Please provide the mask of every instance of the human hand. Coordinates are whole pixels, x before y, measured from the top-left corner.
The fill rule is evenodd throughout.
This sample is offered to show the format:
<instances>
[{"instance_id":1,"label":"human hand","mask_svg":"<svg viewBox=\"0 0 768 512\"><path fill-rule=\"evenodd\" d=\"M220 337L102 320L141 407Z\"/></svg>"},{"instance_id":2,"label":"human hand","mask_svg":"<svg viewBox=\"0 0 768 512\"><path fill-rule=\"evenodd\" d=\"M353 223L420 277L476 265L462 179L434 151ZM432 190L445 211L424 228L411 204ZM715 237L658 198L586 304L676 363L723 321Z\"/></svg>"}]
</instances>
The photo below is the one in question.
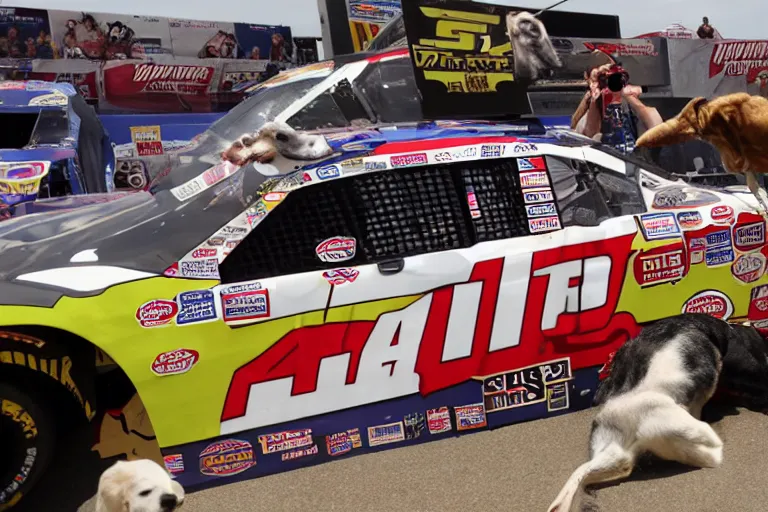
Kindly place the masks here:
<instances>
[{"instance_id":1,"label":"human hand","mask_svg":"<svg viewBox=\"0 0 768 512\"><path fill-rule=\"evenodd\" d=\"M642 93L642 88L638 86L630 85L626 85L622 90L622 96L627 97L633 97L638 98Z\"/></svg>"}]
</instances>

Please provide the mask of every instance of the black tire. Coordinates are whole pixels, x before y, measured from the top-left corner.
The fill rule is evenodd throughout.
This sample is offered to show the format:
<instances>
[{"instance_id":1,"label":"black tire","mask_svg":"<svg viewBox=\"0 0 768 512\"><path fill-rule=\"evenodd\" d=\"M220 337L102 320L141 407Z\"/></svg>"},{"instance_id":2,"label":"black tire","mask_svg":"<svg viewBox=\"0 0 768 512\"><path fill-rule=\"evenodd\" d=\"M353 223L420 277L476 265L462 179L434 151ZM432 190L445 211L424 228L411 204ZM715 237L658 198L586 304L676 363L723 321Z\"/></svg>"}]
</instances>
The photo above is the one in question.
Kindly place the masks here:
<instances>
[{"instance_id":1,"label":"black tire","mask_svg":"<svg viewBox=\"0 0 768 512\"><path fill-rule=\"evenodd\" d=\"M7 384L0 383L0 512L13 508L34 486L41 478L51 461L55 445L55 426L51 419L51 414L30 394Z\"/></svg>"}]
</instances>

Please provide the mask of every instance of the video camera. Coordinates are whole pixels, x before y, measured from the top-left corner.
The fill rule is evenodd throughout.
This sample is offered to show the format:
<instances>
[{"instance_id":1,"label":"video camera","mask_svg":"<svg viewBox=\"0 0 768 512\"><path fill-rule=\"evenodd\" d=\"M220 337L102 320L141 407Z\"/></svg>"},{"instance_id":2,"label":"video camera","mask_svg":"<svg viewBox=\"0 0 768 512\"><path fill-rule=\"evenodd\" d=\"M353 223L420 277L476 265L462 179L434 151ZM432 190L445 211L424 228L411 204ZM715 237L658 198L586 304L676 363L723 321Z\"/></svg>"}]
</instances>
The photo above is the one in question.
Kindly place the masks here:
<instances>
[{"instance_id":1,"label":"video camera","mask_svg":"<svg viewBox=\"0 0 768 512\"><path fill-rule=\"evenodd\" d=\"M629 73L619 64L614 64L606 71L600 74L598 78L598 83L601 90L606 88L615 93L622 91L629 83Z\"/></svg>"}]
</instances>

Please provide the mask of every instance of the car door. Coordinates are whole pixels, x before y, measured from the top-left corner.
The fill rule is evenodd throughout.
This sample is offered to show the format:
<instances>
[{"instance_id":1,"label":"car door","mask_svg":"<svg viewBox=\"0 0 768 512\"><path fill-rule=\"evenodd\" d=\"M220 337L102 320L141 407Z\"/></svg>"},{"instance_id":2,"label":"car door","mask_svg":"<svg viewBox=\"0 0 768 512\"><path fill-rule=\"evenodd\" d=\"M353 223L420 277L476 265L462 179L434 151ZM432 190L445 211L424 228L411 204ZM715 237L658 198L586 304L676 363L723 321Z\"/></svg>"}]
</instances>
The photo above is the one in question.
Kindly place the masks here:
<instances>
[{"instance_id":1,"label":"car door","mask_svg":"<svg viewBox=\"0 0 768 512\"><path fill-rule=\"evenodd\" d=\"M497 144L471 144L447 149L441 160L486 155L484 160L437 163L436 152L424 156L432 166L394 169L421 160L411 153L368 157L371 162L386 161L387 170L316 182L292 192L274 213L283 210L288 217L270 214L227 258L221 268L222 287L252 279L269 282L270 324L282 318L281 337L252 348L249 361L234 373L222 414L222 433L236 432L418 394L431 403L463 407L459 415L468 429L488 424L475 415L480 410L510 411L529 404L534 407L520 413L537 415L568 408L577 371L603 363L609 353L637 329L631 318L614 314L637 226L631 216L611 218L592 226L563 226L561 209L555 198L546 157L534 152L524 158L500 158L506 149ZM501 374L522 370L539 374L530 387L520 384L515 391L493 392L492 382ZM461 398L439 398L457 386L465 390ZM488 382L488 394L475 393L478 379ZM241 265L260 270L249 276L238 271ZM257 338L267 331L248 326ZM269 268L274 277L258 274ZM501 424L512 420L497 415ZM589 400L576 393L576 401Z\"/></svg>"}]
</instances>

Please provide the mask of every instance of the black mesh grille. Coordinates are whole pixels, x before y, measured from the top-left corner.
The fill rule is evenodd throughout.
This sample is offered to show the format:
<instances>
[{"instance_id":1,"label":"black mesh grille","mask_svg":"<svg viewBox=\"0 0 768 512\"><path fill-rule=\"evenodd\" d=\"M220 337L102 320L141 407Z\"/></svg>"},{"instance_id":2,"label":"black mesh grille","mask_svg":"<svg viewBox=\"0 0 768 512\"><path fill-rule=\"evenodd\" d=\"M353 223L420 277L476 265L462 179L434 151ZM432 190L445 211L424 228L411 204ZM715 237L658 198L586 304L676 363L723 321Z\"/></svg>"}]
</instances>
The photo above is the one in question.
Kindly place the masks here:
<instances>
[{"instance_id":1,"label":"black mesh grille","mask_svg":"<svg viewBox=\"0 0 768 512\"><path fill-rule=\"evenodd\" d=\"M324 269L375 263L389 259L467 247L479 242L528 235L527 223L519 189L515 162L494 160L427 168L382 171L318 184L295 190L238 245L220 266L221 282L227 283ZM335 236L355 237L357 244L356 255L351 261L329 263L323 262L315 255L315 249L322 241ZM474 187L482 216L473 219L467 205L467 185Z\"/></svg>"},{"instance_id":2,"label":"black mesh grille","mask_svg":"<svg viewBox=\"0 0 768 512\"><path fill-rule=\"evenodd\" d=\"M482 242L529 235L525 209L521 197L515 160L491 161L482 167L462 167L460 172L466 194L468 186L475 194L479 209L480 216L471 220L475 230L476 242Z\"/></svg>"}]
</instances>

